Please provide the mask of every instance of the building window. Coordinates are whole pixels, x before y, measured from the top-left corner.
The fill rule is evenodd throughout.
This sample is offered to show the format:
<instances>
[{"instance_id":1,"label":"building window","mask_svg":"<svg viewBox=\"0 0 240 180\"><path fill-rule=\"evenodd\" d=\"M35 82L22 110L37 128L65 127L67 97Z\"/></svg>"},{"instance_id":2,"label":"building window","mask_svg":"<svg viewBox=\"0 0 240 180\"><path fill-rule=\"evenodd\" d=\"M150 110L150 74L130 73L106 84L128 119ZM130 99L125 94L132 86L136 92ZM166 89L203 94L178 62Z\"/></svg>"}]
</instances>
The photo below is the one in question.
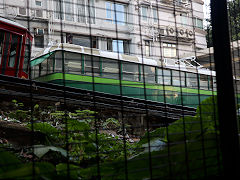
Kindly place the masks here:
<instances>
[{"instance_id":1,"label":"building window","mask_svg":"<svg viewBox=\"0 0 240 180\"><path fill-rule=\"evenodd\" d=\"M34 37L35 43L35 47L44 48L44 35L35 35Z\"/></svg>"},{"instance_id":2,"label":"building window","mask_svg":"<svg viewBox=\"0 0 240 180\"><path fill-rule=\"evenodd\" d=\"M36 28L34 28L34 35L35 47L44 48L44 29Z\"/></svg>"},{"instance_id":3,"label":"building window","mask_svg":"<svg viewBox=\"0 0 240 180\"><path fill-rule=\"evenodd\" d=\"M94 0L77 0L76 8L77 10L76 15L77 13L77 21L82 23L86 23L86 22L88 23L95 24L95 4ZM88 4L89 2L89 6Z\"/></svg>"},{"instance_id":4,"label":"building window","mask_svg":"<svg viewBox=\"0 0 240 180\"><path fill-rule=\"evenodd\" d=\"M141 15L142 21L147 21L148 19L148 7L144 6L142 6L141 9Z\"/></svg>"},{"instance_id":5,"label":"building window","mask_svg":"<svg viewBox=\"0 0 240 180\"><path fill-rule=\"evenodd\" d=\"M146 40L145 43L145 54L146 56L150 56L151 54L151 44L149 40Z\"/></svg>"},{"instance_id":6,"label":"building window","mask_svg":"<svg viewBox=\"0 0 240 180\"><path fill-rule=\"evenodd\" d=\"M181 23L184 25L188 25L189 23L187 14L182 14L180 15L181 17Z\"/></svg>"},{"instance_id":7,"label":"building window","mask_svg":"<svg viewBox=\"0 0 240 180\"><path fill-rule=\"evenodd\" d=\"M153 8L153 20L156 24L158 21L158 17L157 8Z\"/></svg>"},{"instance_id":8,"label":"building window","mask_svg":"<svg viewBox=\"0 0 240 180\"><path fill-rule=\"evenodd\" d=\"M66 0L64 1L65 5L64 3L65 11L65 19L68 21L74 21L74 17L73 14L74 16L73 9L74 9L72 0Z\"/></svg>"},{"instance_id":9,"label":"building window","mask_svg":"<svg viewBox=\"0 0 240 180\"><path fill-rule=\"evenodd\" d=\"M77 21L83 23L87 22L86 21L85 10L85 0L78 0L77 3L76 7L77 9Z\"/></svg>"},{"instance_id":10,"label":"building window","mask_svg":"<svg viewBox=\"0 0 240 180\"><path fill-rule=\"evenodd\" d=\"M54 0L54 4L53 2L54 8L54 15L55 19L63 19L64 18L63 13L63 7L64 6L60 5L60 1L58 0Z\"/></svg>"},{"instance_id":11,"label":"building window","mask_svg":"<svg viewBox=\"0 0 240 180\"><path fill-rule=\"evenodd\" d=\"M126 5L112 2L106 2L106 17L107 21L112 23L114 24L116 23L120 25L125 25L126 21Z\"/></svg>"},{"instance_id":12,"label":"building window","mask_svg":"<svg viewBox=\"0 0 240 180\"><path fill-rule=\"evenodd\" d=\"M174 44L167 43L163 43L163 53L164 57L170 57L168 58L172 57L176 57L176 45Z\"/></svg>"},{"instance_id":13,"label":"building window","mask_svg":"<svg viewBox=\"0 0 240 180\"><path fill-rule=\"evenodd\" d=\"M194 26L198 28L203 29L203 20L199 18L194 18Z\"/></svg>"},{"instance_id":14,"label":"building window","mask_svg":"<svg viewBox=\"0 0 240 180\"><path fill-rule=\"evenodd\" d=\"M93 0L86 0L87 8L87 22L93 24L95 24L95 1ZM88 4L89 1L89 6ZM90 20L89 18L90 16Z\"/></svg>"},{"instance_id":15,"label":"building window","mask_svg":"<svg viewBox=\"0 0 240 180\"><path fill-rule=\"evenodd\" d=\"M107 50L110 51L111 51L123 54L123 53L125 54L129 54L129 41L127 40L121 40L111 39L107 39Z\"/></svg>"},{"instance_id":16,"label":"building window","mask_svg":"<svg viewBox=\"0 0 240 180\"><path fill-rule=\"evenodd\" d=\"M36 6L42 6L42 2L41 1L37 1L37 0L35 2Z\"/></svg>"},{"instance_id":17,"label":"building window","mask_svg":"<svg viewBox=\"0 0 240 180\"><path fill-rule=\"evenodd\" d=\"M81 46L94 48L98 48L98 41L97 37L93 36L89 37L89 36L76 35L72 34L67 34L66 37L66 42L72 44L80 45Z\"/></svg>"}]
</instances>

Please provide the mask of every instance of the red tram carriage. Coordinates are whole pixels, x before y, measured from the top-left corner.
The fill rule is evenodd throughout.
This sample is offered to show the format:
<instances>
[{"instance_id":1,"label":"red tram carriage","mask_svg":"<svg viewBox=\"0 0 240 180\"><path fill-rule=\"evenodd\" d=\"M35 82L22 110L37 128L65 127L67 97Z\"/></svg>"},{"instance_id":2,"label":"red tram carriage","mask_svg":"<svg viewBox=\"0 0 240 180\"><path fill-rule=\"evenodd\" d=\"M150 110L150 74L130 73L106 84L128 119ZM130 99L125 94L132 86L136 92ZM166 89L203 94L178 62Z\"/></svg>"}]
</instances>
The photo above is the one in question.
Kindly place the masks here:
<instances>
[{"instance_id":1,"label":"red tram carriage","mask_svg":"<svg viewBox=\"0 0 240 180\"><path fill-rule=\"evenodd\" d=\"M2 75L13 76L21 78L29 78L29 65L31 50L31 43L33 38L27 28L13 21L0 17L0 74Z\"/></svg>"}]
</instances>

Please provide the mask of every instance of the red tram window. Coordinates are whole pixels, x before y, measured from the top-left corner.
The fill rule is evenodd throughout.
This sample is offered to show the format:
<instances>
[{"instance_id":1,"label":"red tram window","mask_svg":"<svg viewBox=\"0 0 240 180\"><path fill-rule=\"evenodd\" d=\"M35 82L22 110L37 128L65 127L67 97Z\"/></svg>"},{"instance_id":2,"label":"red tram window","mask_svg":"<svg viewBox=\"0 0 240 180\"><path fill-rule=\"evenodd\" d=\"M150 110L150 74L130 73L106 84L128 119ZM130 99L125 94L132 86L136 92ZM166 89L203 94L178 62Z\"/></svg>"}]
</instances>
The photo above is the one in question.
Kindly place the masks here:
<instances>
[{"instance_id":1,"label":"red tram window","mask_svg":"<svg viewBox=\"0 0 240 180\"><path fill-rule=\"evenodd\" d=\"M4 46L4 37L5 33L2 31L0 31L0 67L2 63L3 50ZM1 71L0 70L0 72L1 72Z\"/></svg>"},{"instance_id":2,"label":"red tram window","mask_svg":"<svg viewBox=\"0 0 240 180\"><path fill-rule=\"evenodd\" d=\"M7 19L0 17L0 74L5 75L12 76L16 76L20 78L28 78L29 70L28 64L30 59L31 43L33 38L28 29L20 24L17 23L8 19ZM26 50L28 52L25 52L25 48ZM26 46L27 43L27 48Z\"/></svg>"},{"instance_id":3,"label":"red tram window","mask_svg":"<svg viewBox=\"0 0 240 180\"><path fill-rule=\"evenodd\" d=\"M31 41L27 36L26 42L24 48L24 58L22 64L23 62L22 66L22 70L21 74L23 74L19 77L24 78L28 78L29 68L30 59L31 51Z\"/></svg>"},{"instance_id":4,"label":"red tram window","mask_svg":"<svg viewBox=\"0 0 240 180\"><path fill-rule=\"evenodd\" d=\"M4 69L5 67L5 73L3 74L11 76L16 76L17 74L17 65L19 61L19 53L20 45L19 40L20 42L20 36L15 34L10 34L10 38L11 36L9 43L10 44L8 50L8 59L7 57Z\"/></svg>"},{"instance_id":5,"label":"red tram window","mask_svg":"<svg viewBox=\"0 0 240 180\"><path fill-rule=\"evenodd\" d=\"M10 42L10 33L6 32L5 32L3 44L2 54L2 58L0 68L0 74L1 74L5 75L6 71L6 64L7 62L10 43L9 40Z\"/></svg>"}]
</instances>

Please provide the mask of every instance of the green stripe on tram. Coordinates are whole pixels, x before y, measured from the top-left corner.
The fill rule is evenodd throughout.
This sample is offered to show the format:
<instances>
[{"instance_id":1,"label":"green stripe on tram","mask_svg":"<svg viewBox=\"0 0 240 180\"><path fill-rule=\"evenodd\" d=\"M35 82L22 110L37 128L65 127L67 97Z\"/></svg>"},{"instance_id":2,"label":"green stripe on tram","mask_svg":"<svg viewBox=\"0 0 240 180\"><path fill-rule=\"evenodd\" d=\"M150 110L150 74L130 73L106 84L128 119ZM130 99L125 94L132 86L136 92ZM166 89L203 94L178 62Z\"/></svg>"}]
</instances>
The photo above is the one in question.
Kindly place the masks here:
<instances>
[{"instance_id":1,"label":"green stripe on tram","mask_svg":"<svg viewBox=\"0 0 240 180\"><path fill-rule=\"evenodd\" d=\"M200 94L205 95L216 95L216 92L214 92L210 90L203 90L181 87L166 86L153 84L146 84L145 88L150 89L163 90L170 91L186 93ZM88 83L92 83L93 77L91 76L80 75L70 74L65 74L65 80L68 81L84 82ZM94 82L100 84L119 85L120 83L120 81L116 79L111 79L99 77L94 77ZM53 81L63 79L63 74L61 73L53 73L55 74L50 74L43 77L39 77L38 80L43 81ZM128 86L138 88L143 88L144 86L145 85L141 82L137 82L129 81L122 80L121 83L124 86Z\"/></svg>"}]
</instances>

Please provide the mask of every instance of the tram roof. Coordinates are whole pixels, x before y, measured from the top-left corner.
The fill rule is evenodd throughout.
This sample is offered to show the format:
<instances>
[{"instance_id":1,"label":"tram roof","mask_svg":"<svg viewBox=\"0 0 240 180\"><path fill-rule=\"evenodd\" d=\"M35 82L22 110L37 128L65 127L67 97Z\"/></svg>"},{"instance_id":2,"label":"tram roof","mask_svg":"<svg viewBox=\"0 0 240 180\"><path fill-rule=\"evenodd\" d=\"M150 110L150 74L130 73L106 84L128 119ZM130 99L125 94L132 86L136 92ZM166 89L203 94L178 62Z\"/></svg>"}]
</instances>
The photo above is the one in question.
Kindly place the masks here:
<instances>
[{"instance_id":1,"label":"tram roof","mask_svg":"<svg viewBox=\"0 0 240 180\"><path fill-rule=\"evenodd\" d=\"M0 21L11 25L25 30L28 31L28 29L22 25L18 23L8 19L1 17L0 16Z\"/></svg>"},{"instance_id":2,"label":"tram roof","mask_svg":"<svg viewBox=\"0 0 240 180\"><path fill-rule=\"evenodd\" d=\"M103 51L98 49L86 47L81 46L67 43L59 43L50 46L45 49L37 54L36 55L31 61L31 66L35 66L35 65L39 64L49 57L54 51L61 51L61 50L69 52L81 53L84 54L97 56L111 59L115 59L123 61L131 62L141 64L153 66L169 68L169 69L178 70L189 72L211 75L215 76L215 72L205 68L197 68L194 66L189 66L182 62L183 61L178 61L178 65L175 59L164 59L164 61L135 56L131 55L122 54L113 52ZM192 58L191 56L190 59Z\"/></svg>"}]
</instances>

